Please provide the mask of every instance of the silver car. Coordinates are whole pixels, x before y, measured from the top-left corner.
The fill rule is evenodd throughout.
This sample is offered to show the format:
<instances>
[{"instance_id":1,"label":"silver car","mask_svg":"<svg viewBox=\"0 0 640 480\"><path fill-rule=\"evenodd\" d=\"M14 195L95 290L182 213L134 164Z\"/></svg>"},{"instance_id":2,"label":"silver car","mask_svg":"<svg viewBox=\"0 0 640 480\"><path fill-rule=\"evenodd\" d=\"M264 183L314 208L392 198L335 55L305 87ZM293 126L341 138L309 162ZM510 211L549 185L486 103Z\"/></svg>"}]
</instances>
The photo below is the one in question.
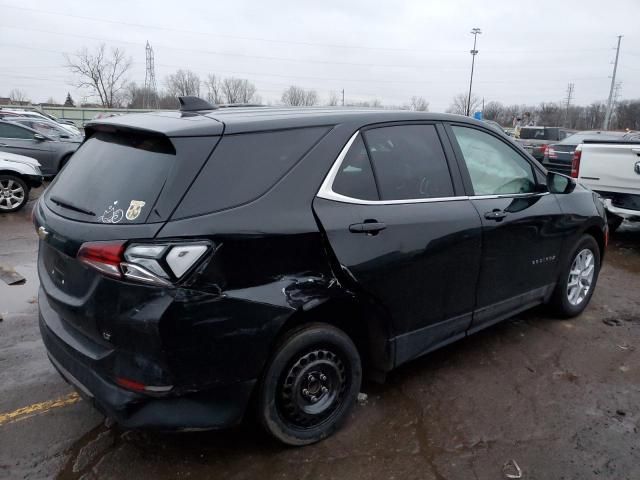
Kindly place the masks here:
<instances>
[{"instance_id":1,"label":"silver car","mask_svg":"<svg viewBox=\"0 0 640 480\"><path fill-rule=\"evenodd\" d=\"M7 213L14 212L22 208L27 203L30 189L39 187L42 184L43 178L38 161L32 158L0 151L0 213Z\"/></svg>"},{"instance_id":2,"label":"silver car","mask_svg":"<svg viewBox=\"0 0 640 480\"><path fill-rule=\"evenodd\" d=\"M56 175L77 149L81 142L66 141L62 139L46 135L20 124L0 120L0 151L34 158L40 162L43 175L48 176Z\"/></svg>"}]
</instances>

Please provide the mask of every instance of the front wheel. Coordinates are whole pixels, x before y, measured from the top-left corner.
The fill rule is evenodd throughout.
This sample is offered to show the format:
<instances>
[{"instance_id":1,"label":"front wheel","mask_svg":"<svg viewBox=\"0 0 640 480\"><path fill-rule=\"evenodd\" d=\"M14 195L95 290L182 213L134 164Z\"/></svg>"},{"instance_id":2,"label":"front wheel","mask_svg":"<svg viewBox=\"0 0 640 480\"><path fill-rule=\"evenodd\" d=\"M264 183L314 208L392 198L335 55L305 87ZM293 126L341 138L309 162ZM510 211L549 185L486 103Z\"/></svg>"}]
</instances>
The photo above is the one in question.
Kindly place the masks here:
<instances>
[{"instance_id":1,"label":"front wheel","mask_svg":"<svg viewBox=\"0 0 640 480\"><path fill-rule=\"evenodd\" d=\"M27 184L19 177L12 175L0 175L0 213L10 213L20 210L27 203L29 190Z\"/></svg>"},{"instance_id":2,"label":"front wheel","mask_svg":"<svg viewBox=\"0 0 640 480\"><path fill-rule=\"evenodd\" d=\"M552 304L556 313L563 317L571 317L579 315L587 306L594 292L600 268L600 251L596 240L590 235L584 235L577 243L573 250L568 262L562 272L552 298Z\"/></svg>"},{"instance_id":3,"label":"front wheel","mask_svg":"<svg viewBox=\"0 0 640 480\"><path fill-rule=\"evenodd\" d=\"M267 367L259 389L258 398L258 414L260 421L269 434L285 444L296 446L311 444L329 436L340 426L353 406L360 388L362 376L360 357L354 344L344 332L327 324L314 323L292 331L278 347Z\"/></svg>"}]
</instances>

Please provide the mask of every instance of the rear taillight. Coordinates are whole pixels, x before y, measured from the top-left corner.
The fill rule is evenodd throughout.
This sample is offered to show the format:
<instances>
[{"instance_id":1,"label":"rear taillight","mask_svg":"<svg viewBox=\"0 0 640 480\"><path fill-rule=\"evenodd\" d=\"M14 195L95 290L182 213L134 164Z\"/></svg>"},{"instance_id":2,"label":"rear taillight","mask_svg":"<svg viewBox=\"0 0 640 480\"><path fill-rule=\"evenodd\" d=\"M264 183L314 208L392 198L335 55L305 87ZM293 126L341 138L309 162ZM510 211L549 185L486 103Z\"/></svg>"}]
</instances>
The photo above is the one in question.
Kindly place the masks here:
<instances>
[{"instance_id":1,"label":"rear taillight","mask_svg":"<svg viewBox=\"0 0 640 480\"><path fill-rule=\"evenodd\" d=\"M579 178L579 174L581 155L581 146L578 146L574 152L572 161L571 170L571 177L575 178Z\"/></svg>"},{"instance_id":2,"label":"rear taillight","mask_svg":"<svg viewBox=\"0 0 640 480\"><path fill-rule=\"evenodd\" d=\"M165 286L169 286L180 279L191 270L210 248L209 243L203 242L194 243L166 244L132 244L125 248L125 241L114 242L89 242L82 245L77 255L79 261L107 275L118 278L125 278L139 282Z\"/></svg>"},{"instance_id":3,"label":"rear taillight","mask_svg":"<svg viewBox=\"0 0 640 480\"><path fill-rule=\"evenodd\" d=\"M557 159L557 154L553 146L548 146L546 150L546 157L549 159Z\"/></svg>"},{"instance_id":4,"label":"rear taillight","mask_svg":"<svg viewBox=\"0 0 640 480\"><path fill-rule=\"evenodd\" d=\"M116 242L92 242L84 243L80 248L77 255L79 261L107 275L114 277L121 277L122 275L120 268L120 264L123 259L124 245L125 241L118 241Z\"/></svg>"}]
</instances>

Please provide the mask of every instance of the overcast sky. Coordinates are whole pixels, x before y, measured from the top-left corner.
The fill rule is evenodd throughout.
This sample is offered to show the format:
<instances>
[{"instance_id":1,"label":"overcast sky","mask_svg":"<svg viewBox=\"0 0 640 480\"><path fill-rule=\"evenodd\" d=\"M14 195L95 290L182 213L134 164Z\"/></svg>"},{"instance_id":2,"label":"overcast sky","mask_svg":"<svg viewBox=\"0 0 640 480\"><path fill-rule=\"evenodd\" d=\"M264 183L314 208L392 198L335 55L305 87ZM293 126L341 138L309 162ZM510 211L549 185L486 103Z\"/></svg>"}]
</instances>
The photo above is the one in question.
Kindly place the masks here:
<instances>
[{"instance_id":1,"label":"overcast sky","mask_svg":"<svg viewBox=\"0 0 640 480\"><path fill-rule=\"evenodd\" d=\"M44 102L50 97L63 102L68 90L77 102L88 94L73 87L73 77L65 70L63 53L72 53L84 46L93 48L101 43L125 49L134 62L128 79L144 85L146 40L154 47L158 88L164 88L166 75L180 68L194 70L203 80L207 73L247 78L255 84L264 102L278 102L283 89L292 84L315 89L324 102L331 91L345 90L347 101L381 100L385 105L402 105L414 95L425 97L432 111L445 111L453 96L468 89L473 37L469 30L480 26L473 92L486 101L497 100L507 104L563 100L569 81L575 84L575 103L582 104L607 99L617 34L623 34L618 76L622 98L640 98L640 0L587 0L577 1L551 0L471 0L425 1L333 0L299 1L195 0L140 2L129 0L90 1L62 0L50 1L0 0L0 96L5 96L13 88L23 89L34 102Z\"/></svg>"}]
</instances>

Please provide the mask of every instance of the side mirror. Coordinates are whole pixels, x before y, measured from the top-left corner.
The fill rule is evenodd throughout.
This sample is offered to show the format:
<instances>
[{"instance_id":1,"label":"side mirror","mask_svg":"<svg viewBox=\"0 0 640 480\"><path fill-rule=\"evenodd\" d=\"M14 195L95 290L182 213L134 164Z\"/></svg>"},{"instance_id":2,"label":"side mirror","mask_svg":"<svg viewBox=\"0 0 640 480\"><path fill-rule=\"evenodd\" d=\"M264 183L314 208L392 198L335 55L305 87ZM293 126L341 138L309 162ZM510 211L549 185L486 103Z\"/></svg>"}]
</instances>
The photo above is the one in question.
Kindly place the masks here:
<instances>
[{"instance_id":1,"label":"side mirror","mask_svg":"<svg viewBox=\"0 0 640 480\"><path fill-rule=\"evenodd\" d=\"M39 141L45 141L47 139L44 135L37 133L36 132L33 136L33 138Z\"/></svg>"},{"instance_id":2,"label":"side mirror","mask_svg":"<svg viewBox=\"0 0 640 480\"><path fill-rule=\"evenodd\" d=\"M575 179L555 172L548 172L547 177L547 185L549 192L559 194L566 194L570 193L575 189L576 183Z\"/></svg>"}]
</instances>

